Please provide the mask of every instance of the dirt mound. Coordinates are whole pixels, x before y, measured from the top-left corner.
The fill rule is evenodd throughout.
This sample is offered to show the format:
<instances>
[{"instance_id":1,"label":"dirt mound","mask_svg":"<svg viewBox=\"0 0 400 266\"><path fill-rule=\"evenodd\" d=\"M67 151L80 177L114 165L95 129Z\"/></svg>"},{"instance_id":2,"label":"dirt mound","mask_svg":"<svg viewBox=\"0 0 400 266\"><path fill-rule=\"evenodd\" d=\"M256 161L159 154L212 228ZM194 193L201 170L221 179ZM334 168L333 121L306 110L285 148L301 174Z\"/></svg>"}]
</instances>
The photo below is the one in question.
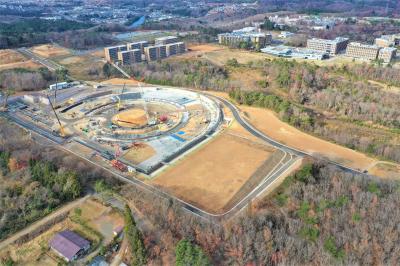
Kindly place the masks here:
<instances>
[{"instance_id":1,"label":"dirt mound","mask_svg":"<svg viewBox=\"0 0 400 266\"><path fill-rule=\"evenodd\" d=\"M132 128L136 128L145 126L147 123L147 119L146 114L144 110L135 108L136 109L132 109L125 111L119 113L112 118L112 122L122 127Z\"/></svg>"}]
</instances>

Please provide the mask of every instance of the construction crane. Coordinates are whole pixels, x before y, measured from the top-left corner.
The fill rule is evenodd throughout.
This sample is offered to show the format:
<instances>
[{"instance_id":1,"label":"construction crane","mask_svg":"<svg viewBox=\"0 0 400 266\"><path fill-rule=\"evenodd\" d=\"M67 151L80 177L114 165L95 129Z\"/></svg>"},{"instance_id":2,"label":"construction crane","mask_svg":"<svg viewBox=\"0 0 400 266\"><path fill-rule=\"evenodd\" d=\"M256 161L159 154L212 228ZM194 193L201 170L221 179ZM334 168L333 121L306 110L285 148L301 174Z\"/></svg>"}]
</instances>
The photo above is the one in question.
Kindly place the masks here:
<instances>
[{"instance_id":1,"label":"construction crane","mask_svg":"<svg viewBox=\"0 0 400 266\"><path fill-rule=\"evenodd\" d=\"M60 135L61 137L65 137L66 136L63 125L62 125L61 121L60 121L55 109L54 108L54 107L48 94L47 97L49 101L51 107L54 113L59 125L60 129Z\"/></svg>"},{"instance_id":2,"label":"construction crane","mask_svg":"<svg viewBox=\"0 0 400 266\"><path fill-rule=\"evenodd\" d=\"M120 111L122 103L121 102L121 96L124 94L125 90L126 83L124 83L122 90L119 96L118 96L117 111L117 112Z\"/></svg>"},{"instance_id":3,"label":"construction crane","mask_svg":"<svg viewBox=\"0 0 400 266\"><path fill-rule=\"evenodd\" d=\"M148 124L150 123L150 119L148 111L146 99L145 101L144 97L144 91L141 85L141 82L138 82L138 85L140 89L141 93L141 98L143 99L144 103L144 110L146 115L147 123Z\"/></svg>"}]
</instances>

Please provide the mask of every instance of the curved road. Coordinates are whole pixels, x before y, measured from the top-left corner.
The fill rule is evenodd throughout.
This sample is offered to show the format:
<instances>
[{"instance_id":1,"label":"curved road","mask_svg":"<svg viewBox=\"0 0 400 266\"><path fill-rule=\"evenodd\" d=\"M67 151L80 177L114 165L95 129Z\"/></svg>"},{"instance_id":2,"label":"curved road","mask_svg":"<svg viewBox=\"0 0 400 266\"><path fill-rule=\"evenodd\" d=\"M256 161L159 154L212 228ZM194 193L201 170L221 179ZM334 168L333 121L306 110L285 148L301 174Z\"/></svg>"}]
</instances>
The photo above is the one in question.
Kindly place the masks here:
<instances>
[{"instance_id":1,"label":"curved road","mask_svg":"<svg viewBox=\"0 0 400 266\"><path fill-rule=\"evenodd\" d=\"M272 145L290 153L294 154L301 157L308 156L320 160L327 162L336 166L342 170L349 173L358 174L364 174L364 173L356 169L351 168L330 160L323 159L315 157L314 155L285 145L274 140L262 133L255 128L245 120L241 118L240 112L235 105L230 102L222 97L216 96L209 94L206 95L216 98L225 104L232 112L236 120L247 130L252 134L257 137L271 144Z\"/></svg>"}]
</instances>

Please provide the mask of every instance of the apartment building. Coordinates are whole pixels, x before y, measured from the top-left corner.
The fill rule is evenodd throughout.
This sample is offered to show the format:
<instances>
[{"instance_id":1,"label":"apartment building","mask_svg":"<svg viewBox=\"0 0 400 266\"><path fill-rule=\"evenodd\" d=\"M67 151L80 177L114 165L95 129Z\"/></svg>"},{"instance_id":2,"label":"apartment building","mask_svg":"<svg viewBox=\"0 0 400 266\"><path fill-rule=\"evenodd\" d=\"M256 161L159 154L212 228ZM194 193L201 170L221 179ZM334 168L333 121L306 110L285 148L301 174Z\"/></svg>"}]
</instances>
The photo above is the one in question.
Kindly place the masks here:
<instances>
[{"instance_id":1,"label":"apartment building","mask_svg":"<svg viewBox=\"0 0 400 266\"><path fill-rule=\"evenodd\" d=\"M145 56L147 61L154 61L168 57L167 56L167 49L166 45L157 45L155 46L149 46L144 48L144 50Z\"/></svg>"},{"instance_id":2,"label":"apartment building","mask_svg":"<svg viewBox=\"0 0 400 266\"><path fill-rule=\"evenodd\" d=\"M127 46L125 45L121 45L117 46L109 47L104 48L105 56L106 60L110 62L116 62L119 60L118 57L118 53L120 52L127 51Z\"/></svg>"},{"instance_id":3,"label":"apartment building","mask_svg":"<svg viewBox=\"0 0 400 266\"><path fill-rule=\"evenodd\" d=\"M243 42L250 43L251 43L255 46L257 46L260 48L264 47L272 42L272 35L269 34L259 33L237 32L234 32L230 33L226 33L220 34L218 35L218 39L220 44L232 46L236 46Z\"/></svg>"},{"instance_id":4,"label":"apartment building","mask_svg":"<svg viewBox=\"0 0 400 266\"><path fill-rule=\"evenodd\" d=\"M388 63L389 63L396 57L397 49L392 47L384 47L386 48L381 48L379 51L378 58L379 60L383 60L383 62Z\"/></svg>"},{"instance_id":5,"label":"apartment building","mask_svg":"<svg viewBox=\"0 0 400 266\"><path fill-rule=\"evenodd\" d=\"M328 53L330 56L335 55L345 50L348 44L349 40L348 38L338 37L336 39L332 40L314 38L310 39L307 40L307 48L310 50L314 50Z\"/></svg>"},{"instance_id":6,"label":"apartment building","mask_svg":"<svg viewBox=\"0 0 400 266\"><path fill-rule=\"evenodd\" d=\"M399 46L400 44L400 34L395 34L391 35L383 35L379 38L376 38L375 41L375 45L379 46L380 47L388 47Z\"/></svg>"},{"instance_id":7,"label":"apartment building","mask_svg":"<svg viewBox=\"0 0 400 266\"><path fill-rule=\"evenodd\" d=\"M165 36L167 37L163 37L157 38L155 40L155 46L165 45L173 43L175 43L179 42L179 38L175 36Z\"/></svg>"},{"instance_id":8,"label":"apartment building","mask_svg":"<svg viewBox=\"0 0 400 266\"><path fill-rule=\"evenodd\" d=\"M142 62L142 53L140 49L136 49L132 50L124 51L118 53L118 59L122 64L123 65L128 65Z\"/></svg>"},{"instance_id":9,"label":"apartment building","mask_svg":"<svg viewBox=\"0 0 400 266\"><path fill-rule=\"evenodd\" d=\"M128 50L133 50L137 49L141 50L142 53L144 53L144 48L150 45L149 44L147 41L141 41L139 42L129 43L127 44Z\"/></svg>"},{"instance_id":10,"label":"apartment building","mask_svg":"<svg viewBox=\"0 0 400 266\"><path fill-rule=\"evenodd\" d=\"M348 44L346 52L346 56L362 59L369 60L375 60L378 58L378 54L380 49L379 47L375 45L371 45L363 44L356 42L352 42Z\"/></svg>"},{"instance_id":11,"label":"apartment building","mask_svg":"<svg viewBox=\"0 0 400 266\"><path fill-rule=\"evenodd\" d=\"M181 42L176 43L168 44L166 46L167 55L168 57L171 56L178 54L181 54L186 52L186 47L185 43Z\"/></svg>"}]
</instances>

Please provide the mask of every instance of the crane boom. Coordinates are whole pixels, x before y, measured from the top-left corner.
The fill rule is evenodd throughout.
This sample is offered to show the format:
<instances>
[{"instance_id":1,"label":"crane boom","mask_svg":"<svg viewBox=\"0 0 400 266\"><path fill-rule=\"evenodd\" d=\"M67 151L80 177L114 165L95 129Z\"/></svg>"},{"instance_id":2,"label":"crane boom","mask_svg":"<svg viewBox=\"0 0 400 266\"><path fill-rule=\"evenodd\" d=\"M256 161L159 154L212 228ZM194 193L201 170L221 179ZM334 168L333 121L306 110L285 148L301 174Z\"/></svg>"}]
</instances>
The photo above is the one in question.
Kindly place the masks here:
<instances>
[{"instance_id":1,"label":"crane boom","mask_svg":"<svg viewBox=\"0 0 400 266\"><path fill-rule=\"evenodd\" d=\"M54 108L54 107L48 94L47 97L49 101L51 107L54 113L60 127L60 134L63 138L64 137L66 136L63 125L62 125L61 121L60 121L55 109Z\"/></svg>"}]
</instances>

